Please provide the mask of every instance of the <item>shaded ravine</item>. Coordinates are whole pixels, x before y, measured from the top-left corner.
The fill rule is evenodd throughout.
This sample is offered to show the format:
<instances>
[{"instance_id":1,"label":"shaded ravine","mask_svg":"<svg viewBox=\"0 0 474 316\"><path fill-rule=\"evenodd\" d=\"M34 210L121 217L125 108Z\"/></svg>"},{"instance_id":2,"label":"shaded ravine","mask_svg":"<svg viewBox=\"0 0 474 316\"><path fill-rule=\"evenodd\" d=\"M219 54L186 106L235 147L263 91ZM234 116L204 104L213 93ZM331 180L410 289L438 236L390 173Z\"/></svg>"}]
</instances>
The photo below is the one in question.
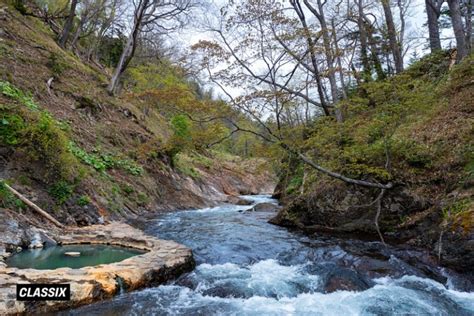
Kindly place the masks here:
<instances>
[{"instance_id":1,"label":"shaded ravine","mask_svg":"<svg viewBox=\"0 0 474 316\"><path fill-rule=\"evenodd\" d=\"M223 205L219 207L165 214L158 218L147 222L144 228L147 233L163 239L173 239L193 249L197 265L194 271L184 275L170 284L121 295L111 300L59 313L63 315L300 315L386 315L395 314L472 315L474 311L474 292L464 292L460 290L472 290L472 284L441 268L408 264L401 251L384 247L378 242L366 242L325 238L311 239L266 222L274 213L245 211L252 206ZM276 202L267 196L245 196L255 203ZM412 252L410 256L418 255Z\"/></svg>"}]
</instances>

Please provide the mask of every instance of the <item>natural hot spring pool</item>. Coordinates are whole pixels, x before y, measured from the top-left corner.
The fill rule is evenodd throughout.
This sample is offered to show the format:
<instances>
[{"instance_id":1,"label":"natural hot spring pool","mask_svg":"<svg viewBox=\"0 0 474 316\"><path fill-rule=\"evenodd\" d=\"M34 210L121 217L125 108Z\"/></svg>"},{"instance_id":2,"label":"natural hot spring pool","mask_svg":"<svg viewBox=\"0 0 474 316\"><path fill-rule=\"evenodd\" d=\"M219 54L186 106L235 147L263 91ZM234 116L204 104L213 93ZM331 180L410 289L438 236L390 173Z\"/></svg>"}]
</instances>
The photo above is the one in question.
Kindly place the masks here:
<instances>
[{"instance_id":1,"label":"natural hot spring pool","mask_svg":"<svg viewBox=\"0 0 474 316\"><path fill-rule=\"evenodd\" d=\"M8 258L6 262L8 266L20 268L47 269L54 269L64 267L75 268L79 268L87 266L93 266L101 264L107 264L121 261L130 257L146 253L137 249L106 245L96 244L77 244L75 245L54 246L41 249L30 249L22 251ZM67 256L65 252L80 252L80 256L76 257Z\"/></svg>"}]
</instances>

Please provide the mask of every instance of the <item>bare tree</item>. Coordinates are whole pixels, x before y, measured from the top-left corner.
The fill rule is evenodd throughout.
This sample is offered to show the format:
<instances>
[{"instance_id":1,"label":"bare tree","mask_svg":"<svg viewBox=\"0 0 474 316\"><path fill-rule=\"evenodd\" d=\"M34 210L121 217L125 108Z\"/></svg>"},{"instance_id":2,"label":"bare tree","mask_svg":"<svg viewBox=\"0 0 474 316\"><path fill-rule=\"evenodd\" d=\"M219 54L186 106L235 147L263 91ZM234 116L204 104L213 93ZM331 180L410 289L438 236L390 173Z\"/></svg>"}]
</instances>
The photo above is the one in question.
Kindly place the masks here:
<instances>
[{"instance_id":1,"label":"bare tree","mask_svg":"<svg viewBox=\"0 0 474 316\"><path fill-rule=\"evenodd\" d=\"M59 45L64 48L65 48L71 32L73 27L74 19L76 15L76 9L78 2L78 0L72 0L71 3L70 10L67 18L61 35L59 39Z\"/></svg>"},{"instance_id":2,"label":"bare tree","mask_svg":"<svg viewBox=\"0 0 474 316\"><path fill-rule=\"evenodd\" d=\"M326 115L330 115L330 112L326 103L326 98L323 90L324 90L322 81L316 56L316 45L309 29L304 12L298 0L290 0L290 4L291 4L299 19L302 25L303 31L303 36L304 36L308 46L308 51L310 56L314 77L316 81L319 96L321 105Z\"/></svg>"},{"instance_id":3,"label":"bare tree","mask_svg":"<svg viewBox=\"0 0 474 316\"><path fill-rule=\"evenodd\" d=\"M457 62L461 61L468 53L468 49L466 43L466 36L463 24L462 14L461 11L460 0L447 0L448 6L449 6L452 25L456 40L457 54Z\"/></svg>"},{"instance_id":4,"label":"bare tree","mask_svg":"<svg viewBox=\"0 0 474 316\"><path fill-rule=\"evenodd\" d=\"M105 36L109 33L111 29L115 28L120 29L120 21L125 11L121 8L124 0L106 0L106 2L101 13L102 14L97 15L95 21L91 24L95 25L95 35L88 48L86 55L88 60L98 61L98 52L103 41Z\"/></svg>"},{"instance_id":5,"label":"bare tree","mask_svg":"<svg viewBox=\"0 0 474 316\"><path fill-rule=\"evenodd\" d=\"M307 113L305 107L309 104L323 110L324 115L333 116L332 107L324 108L320 100L327 100L325 89L319 69L320 65L319 56L327 57L324 51L317 46L320 32L312 30L301 4L295 0L290 1L290 8L281 6L270 0L258 2L246 2L245 6L241 6L235 15L225 16L224 23L213 29L219 41L202 41L193 47L196 52L201 52L201 67L207 71L209 79L217 85L226 95L233 106L244 113L255 122L259 129L246 129L233 122L234 129L231 133L238 131L248 132L260 137L265 141L276 144L309 166L329 176L351 184L374 188L387 189L393 187L391 183L384 184L351 178L323 167L314 160L297 149L301 139L300 135L295 135L293 127L303 124L302 113ZM240 96L235 97L228 91L229 87L245 90ZM224 70L211 70L212 66L222 62L228 63ZM311 86L316 86L318 100L313 97L317 94L309 92ZM223 12L232 11L227 7ZM313 83L307 78L313 78Z\"/></svg>"},{"instance_id":6,"label":"bare tree","mask_svg":"<svg viewBox=\"0 0 474 316\"><path fill-rule=\"evenodd\" d=\"M465 20L466 45L468 52L472 52L473 40L474 40L473 33L473 18L474 0L464 0L464 8L463 13Z\"/></svg>"},{"instance_id":7,"label":"bare tree","mask_svg":"<svg viewBox=\"0 0 474 316\"><path fill-rule=\"evenodd\" d=\"M386 21L389 42L394 61L396 73L400 73L403 69L403 60L401 50L399 43L397 39L397 33L389 0L381 0L382 5L385 17L385 23Z\"/></svg>"},{"instance_id":8,"label":"bare tree","mask_svg":"<svg viewBox=\"0 0 474 316\"><path fill-rule=\"evenodd\" d=\"M106 0L84 0L80 5L80 16L77 27L71 42L71 47L76 47L77 43L81 36L86 36L91 34L95 32L97 26L97 22L98 18L103 12L107 8Z\"/></svg>"},{"instance_id":9,"label":"bare tree","mask_svg":"<svg viewBox=\"0 0 474 316\"><path fill-rule=\"evenodd\" d=\"M358 28L360 40L360 49L361 59L363 67L363 79L366 81L370 81L372 78L372 74L369 56L368 37L365 17L363 5L363 0L356 0L358 12L357 18Z\"/></svg>"},{"instance_id":10,"label":"bare tree","mask_svg":"<svg viewBox=\"0 0 474 316\"><path fill-rule=\"evenodd\" d=\"M441 7L444 1L445 0L425 0L426 9L427 15L427 20L429 35L429 41L431 52L434 52L441 49L440 33L438 21L441 13Z\"/></svg>"},{"instance_id":11,"label":"bare tree","mask_svg":"<svg viewBox=\"0 0 474 316\"><path fill-rule=\"evenodd\" d=\"M140 36L144 32L148 32L154 30L159 30L164 33L175 29L182 25L182 21L178 18L184 13L192 7L192 0L132 0L134 5L133 20L130 34L124 48L118 63L115 69L107 89L109 93L114 94L120 81L122 75L129 65L134 56Z\"/></svg>"}]
</instances>

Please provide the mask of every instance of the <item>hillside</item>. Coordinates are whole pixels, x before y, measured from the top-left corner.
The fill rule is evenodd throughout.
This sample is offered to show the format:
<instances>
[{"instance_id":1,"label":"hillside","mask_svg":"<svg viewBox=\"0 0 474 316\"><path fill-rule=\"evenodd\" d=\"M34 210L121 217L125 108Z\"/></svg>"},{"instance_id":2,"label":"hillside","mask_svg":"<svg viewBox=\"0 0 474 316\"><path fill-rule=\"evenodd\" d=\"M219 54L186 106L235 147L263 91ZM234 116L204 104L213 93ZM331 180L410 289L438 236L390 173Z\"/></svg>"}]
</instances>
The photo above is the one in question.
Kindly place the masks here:
<instances>
[{"instance_id":1,"label":"hillside","mask_svg":"<svg viewBox=\"0 0 474 316\"><path fill-rule=\"evenodd\" d=\"M12 7L2 4L0 10L0 178L16 189L64 224L83 226L110 220L139 216L149 211L172 210L210 205L229 200L235 201L239 193L254 193L272 190L271 175L266 170L265 161L257 158L247 160L218 150L182 152L171 159L166 146L172 141L174 130L169 118L143 100L129 95L110 96L105 89L111 70L95 63L86 63L71 52L58 47L51 29L38 18L22 15ZM0 190L0 202L2 227L11 227L9 219L42 227L49 226L2 186Z\"/></svg>"},{"instance_id":2,"label":"hillside","mask_svg":"<svg viewBox=\"0 0 474 316\"><path fill-rule=\"evenodd\" d=\"M337 1L309 0L235 0L0 0L0 315L47 314L98 315L474 315L474 65L473 0L359 0Z\"/></svg>"},{"instance_id":3,"label":"hillside","mask_svg":"<svg viewBox=\"0 0 474 316\"><path fill-rule=\"evenodd\" d=\"M308 233L354 236L365 239L379 240L374 220L379 209L380 213L378 222L385 241L392 244L402 244L429 249L433 256L439 258L441 264L452 266L463 271L472 271L474 260L472 244L474 233L474 206L473 202L474 184L473 128L474 100L474 60L472 55L456 66L449 50L425 57L400 74L386 80L367 83L353 91L347 100L339 104L347 119L343 124L327 118L319 119L307 132L308 136L303 145L305 152L323 166L354 178L382 183L393 182L394 188L387 190L380 200L380 190L353 186L321 174L290 157L286 159L287 170L295 170L281 174L277 194L287 205L272 222L302 229Z\"/></svg>"}]
</instances>

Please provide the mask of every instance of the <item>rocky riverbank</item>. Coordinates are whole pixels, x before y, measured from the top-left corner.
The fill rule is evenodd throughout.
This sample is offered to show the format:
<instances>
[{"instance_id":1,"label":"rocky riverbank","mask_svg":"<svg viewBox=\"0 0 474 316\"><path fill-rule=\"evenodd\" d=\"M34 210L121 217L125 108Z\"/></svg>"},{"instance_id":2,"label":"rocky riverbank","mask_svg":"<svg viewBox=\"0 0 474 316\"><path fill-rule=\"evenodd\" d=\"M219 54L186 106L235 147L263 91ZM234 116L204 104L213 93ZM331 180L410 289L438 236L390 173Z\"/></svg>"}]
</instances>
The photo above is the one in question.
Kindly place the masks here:
<instances>
[{"instance_id":1,"label":"rocky riverbank","mask_svg":"<svg viewBox=\"0 0 474 316\"><path fill-rule=\"evenodd\" d=\"M82 305L109 298L123 291L130 291L145 287L163 283L193 269L194 265L194 260L190 249L175 242L162 240L146 235L141 231L123 223L113 223L106 225L97 225L81 228L67 229L63 231L43 232L43 240L47 236L50 241L65 245L70 244L108 244L146 250L145 254L132 257L120 262L77 269L63 268L51 270L20 269L8 267L3 263L7 253L3 252L0 258L0 314L43 313ZM71 285L71 301L20 302L16 300L15 285L20 283L66 283Z\"/></svg>"},{"instance_id":2,"label":"rocky riverbank","mask_svg":"<svg viewBox=\"0 0 474 316\"><path fill-rule=\"evenodd\" d=\"M386 193L381 203L380 214L378 221L385 242L392 245L415 249L425 249L430 261L453 269L461 273L474 275L474 231L471 226L474 221L474 212L468 211L449 216L448 212L450 203L449 197L442 200L428 199L405 187L397 187ZM326 235L355 238L363 240L380 240L375 223L378 207L375 201L379 193L375 190L363 189L338 183L309 194L304 194L292 199L286 198L285 207L269 222L282 226L299 229L309 235ZM455 198L460 199L468 197L469 192L463 194L458 194Z\"/></svg>"}]
</instances>

